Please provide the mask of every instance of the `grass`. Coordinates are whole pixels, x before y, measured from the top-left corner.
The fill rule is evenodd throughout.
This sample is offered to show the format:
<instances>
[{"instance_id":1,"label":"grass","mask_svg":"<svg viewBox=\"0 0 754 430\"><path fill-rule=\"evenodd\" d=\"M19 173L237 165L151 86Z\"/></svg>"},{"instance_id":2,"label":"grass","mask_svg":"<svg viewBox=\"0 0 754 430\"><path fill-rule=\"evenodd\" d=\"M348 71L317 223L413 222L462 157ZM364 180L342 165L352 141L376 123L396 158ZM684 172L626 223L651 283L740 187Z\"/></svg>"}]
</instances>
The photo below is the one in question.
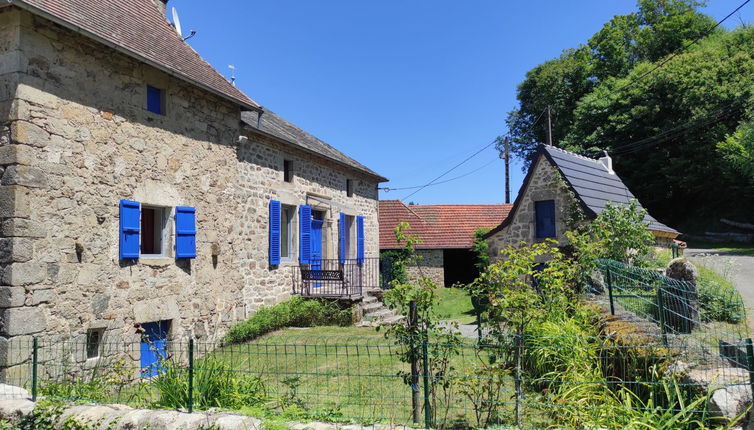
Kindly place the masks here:
<instances>
[{"instance_id":1,"label":"grass","mask_svg":"<svg viewBox=\"0 0 754 430\"><path fill-rule=\"evenodd\" d=\"M458 321L461 324L470 324L476 322L476 317L470 297L464 289L449 287L447 288L437 288L436 293L438 303L436 309L441 318L445 319Z\"/></svg>"},{"instance_id":2,"label":"grass","mask_svg":"<svg viewBox=\"0 0 754 430\"><path fill-rule=\"evenodd\" d=\"M754 244L749 244L733 242L719 242L699 241L693 240L688 242L688 246L691 248L705 249L716 250L724 253L728 253L747 256L754 256Z\"/></svg>"}]
</instances>

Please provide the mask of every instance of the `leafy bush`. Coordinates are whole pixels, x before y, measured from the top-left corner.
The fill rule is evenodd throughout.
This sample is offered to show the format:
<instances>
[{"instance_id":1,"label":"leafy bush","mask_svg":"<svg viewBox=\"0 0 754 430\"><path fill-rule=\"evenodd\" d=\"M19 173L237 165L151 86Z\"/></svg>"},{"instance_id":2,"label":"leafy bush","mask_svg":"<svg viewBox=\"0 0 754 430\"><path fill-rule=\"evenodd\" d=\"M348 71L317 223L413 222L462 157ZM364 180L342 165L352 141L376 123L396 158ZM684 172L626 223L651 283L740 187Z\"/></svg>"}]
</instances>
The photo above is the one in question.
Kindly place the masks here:
<instances>
[{"instance_id":1,"label":"leafy bush","mask_svg":"<svg viewBox=\"0 0 754 430\"><path fill-rule=\"evenodd\" d=\"M231 327L225 336L224 342L229 344L249 341L268 333L287 327L307 327L327 325L348 325L352 322L350 309L341 309L336 303L320 300L307 300L297 296L287 301L268 308L261 308L251 317L247 320Z\"/></svg>"}]
</instances>

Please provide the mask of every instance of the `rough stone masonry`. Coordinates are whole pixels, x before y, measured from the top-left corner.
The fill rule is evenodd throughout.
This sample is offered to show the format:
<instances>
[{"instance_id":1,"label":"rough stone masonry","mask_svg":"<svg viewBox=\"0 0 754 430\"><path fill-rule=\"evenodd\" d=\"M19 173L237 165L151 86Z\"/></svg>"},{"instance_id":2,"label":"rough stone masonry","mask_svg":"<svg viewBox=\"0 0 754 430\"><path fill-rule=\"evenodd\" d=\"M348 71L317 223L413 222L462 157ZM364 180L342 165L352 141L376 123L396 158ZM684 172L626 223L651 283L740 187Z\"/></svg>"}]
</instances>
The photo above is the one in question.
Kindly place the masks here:
<instances>
[{"instance_id":1,"label":"rough stone masonry","mask_svg":"<svg viewBox=\"0 0 754 430\"><path fill-rule=\"evenodd\" d=\"M377 180L257 133L242 130L239 106L14 6L0 8L0 322L0 366L6 379L20 378L27 370L32 336L49 342L69 340L83 346L88 330L103 329L105 341L139 342L133 323L170 320L172 337L212 341L222 334L230 324L248 317L260 306L273 304L291 295L291 275L296 259L272 268L268 265L268 204L272 198L294 206L311 203L310 196L333 203L322 208L329 226L325 229L330 256L334 256L337 228L331 227L339 210L365 216L367 255L377 255ZM160 207L192 206L196 208L197 259L176 260L169 245L163 258L142 258L136 261L119 260L119 202L122 198ZM146 85L165 88L165 113L159 115L146 110ZM283 182L283 158L294 161L295 181ZM166 239L169 244L174 236L171 211ZM350 197L345 189L346 179L354 180L354 193ZM70 359L84 363L87 356L76 353Z\"/></svg>"}]
</instances>

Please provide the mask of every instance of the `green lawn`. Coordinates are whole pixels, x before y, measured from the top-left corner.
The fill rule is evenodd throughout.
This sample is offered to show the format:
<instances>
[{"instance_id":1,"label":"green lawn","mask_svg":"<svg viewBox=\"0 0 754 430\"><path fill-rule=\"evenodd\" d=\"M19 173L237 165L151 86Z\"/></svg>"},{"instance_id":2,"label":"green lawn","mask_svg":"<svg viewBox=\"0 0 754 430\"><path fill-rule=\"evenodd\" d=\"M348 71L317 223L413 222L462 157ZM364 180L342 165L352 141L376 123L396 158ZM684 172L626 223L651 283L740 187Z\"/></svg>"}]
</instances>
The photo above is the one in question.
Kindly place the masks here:
<instances>
[{"instance_id":1,"label":"green lawn","mask_svg":"<svg viewBox=\"0 0 754 430\"><path fill-rule=\"evenodd\" d=\"M447 288L441 287L436 290L438 300L438 304L436 309L440 317L444 319L457 321L461 324L468 324L476 322L476 318L470 297L465 291L459 288Z\"/></svg>"},{"instance_id":2,"label":"green lawn","mask_svg":"<svg viewBox=\"0 0 754 430\"><path fill-rule=\"evenodd\" d=\"M402 348L373 328L339 327L318 327L309 329L285 329L244 344L230 345L214 351L211 355L228 363L235 372L247 372L260 376L267 386L267 393L273 405L280 399L296 399L307 412L306 418L363 423L379 422L411 425L411 388L404 383L403 375L411 372L409 366L399 360L398 354ZM474 423L475 419L472 404L456 389L447 402L438 399L438 419ZM452 357L451 362L458 376L479 363L472 344L461 348L458 355ZM512 406L500 408L504 416L511 414ZM475 376L473 382L474 387L483 382ZM504 396L507 404L509 393Z\"/></svg>"}]
</instances>

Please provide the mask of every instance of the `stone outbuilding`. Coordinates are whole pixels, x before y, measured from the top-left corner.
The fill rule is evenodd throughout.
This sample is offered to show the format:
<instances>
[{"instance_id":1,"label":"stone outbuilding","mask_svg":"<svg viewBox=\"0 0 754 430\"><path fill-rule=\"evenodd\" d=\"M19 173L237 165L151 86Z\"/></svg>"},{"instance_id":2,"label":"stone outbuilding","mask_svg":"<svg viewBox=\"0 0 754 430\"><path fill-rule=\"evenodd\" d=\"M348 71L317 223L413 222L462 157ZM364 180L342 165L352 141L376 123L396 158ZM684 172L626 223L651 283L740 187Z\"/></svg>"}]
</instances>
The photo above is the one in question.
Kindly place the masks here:
<instances>
[{"instance_id":1,"label":"stone outbuilding","mask_svg":"<svg viewBox=\"0 0 754 430\"><path fill-rule=\"evenodd\" d=\"M394 229L399 223L406 222L411 226L407 233L417 235L421 241L416 248L422 275L431 278L436 285L448 287L458 283L463 284L469 283L478 277L478 270L475 265L477 256L471 250L477 229L489 229L496 226L506 218L513 206L509 204L481 205L406 205L399 200L384 200L379 202L380 251L385 252L403 247L395 240ZM407 267L409 277L416 278L420 276L418 267Z\"/></svg>"},{"instance_id":2,"label":"stone outbuilding","mask_svg":"<svg viewBox=\"0 0 754 430\"><path fill-rule=\"evenodd\" d=\"M589 158L551 146L542 145L533 160L509 215L502 223L488 233L486 237L490 245L490 252L493 257L499 256L499 251L509 246L515 246L523 242L532 243L550 238L556 240L562 245L566 242L564 234L582 216L588 220L593 219L604 210L608 202L620 205L628 204L635 198L615 172L612 165L612 159L608 156L598 159ZM680 233L676 230L661 223L647 213L644 221L648 223L647 229L654 235L659 246L669 246Z\"/></svg>"},{"instance_id":3,"label":"stone outbuilding","mask_svg":"<svg viewBox=\"0 0 754 430\"><path fill-rule=\"evenodd\" d=\"M10 378L29 356L22 353L34 336L46 342L71 341L82 347L72 356L82 364L103 354L105 346L118 340L139 343L134 325L140 325L152 340L193 337L204 342L219 338L231 324L251 316L260 306L272 305L293 295L299 265L328 260L360 268L378 258L378 186L385 178L251 100L209 65L177 33L165 17L166 0L16 0L0 3L0 369ZM141 356L142 367L155 358Z\"/></svg>"}]
</instances>

